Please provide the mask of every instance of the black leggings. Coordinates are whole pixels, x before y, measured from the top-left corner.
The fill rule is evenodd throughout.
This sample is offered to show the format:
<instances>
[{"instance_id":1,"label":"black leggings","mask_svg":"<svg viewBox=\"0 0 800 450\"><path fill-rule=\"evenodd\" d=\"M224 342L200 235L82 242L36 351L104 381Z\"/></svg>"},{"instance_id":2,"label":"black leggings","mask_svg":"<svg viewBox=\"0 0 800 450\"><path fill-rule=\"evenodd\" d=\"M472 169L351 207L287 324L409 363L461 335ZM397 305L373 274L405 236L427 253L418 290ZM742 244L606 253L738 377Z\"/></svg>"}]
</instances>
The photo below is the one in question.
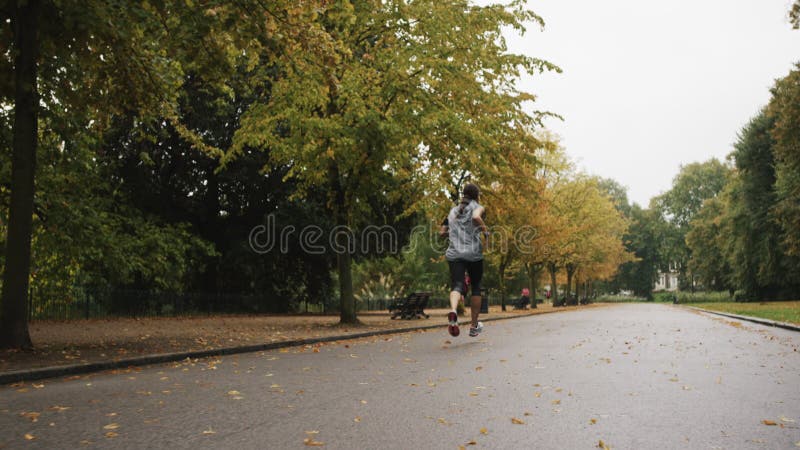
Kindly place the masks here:
<instances>
[{"instance_id":1,"label":"black leggings","mask_svg":"<svg viewBox=\"0 0 800 450\"><path fill-rule=\"evenodd\" d=\"M451 291L458 291L466 296L465 279L465 271L468 272L471 282L472 296L481 296L481 281L483 273L483 260L471 261L455 260L457 261L448 261L450 270L451 286Z\"/></svg>"}]
</instances>

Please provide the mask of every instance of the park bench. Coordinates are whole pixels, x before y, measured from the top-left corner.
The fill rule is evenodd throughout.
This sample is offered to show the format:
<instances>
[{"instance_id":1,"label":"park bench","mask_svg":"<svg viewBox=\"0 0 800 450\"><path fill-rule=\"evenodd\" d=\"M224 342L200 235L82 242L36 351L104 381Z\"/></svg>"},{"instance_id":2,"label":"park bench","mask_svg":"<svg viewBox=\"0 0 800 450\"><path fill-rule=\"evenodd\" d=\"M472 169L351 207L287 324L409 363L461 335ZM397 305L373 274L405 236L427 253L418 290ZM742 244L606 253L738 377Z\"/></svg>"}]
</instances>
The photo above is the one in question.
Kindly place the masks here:
<instances>
[{"instance_id":1,"label":"park bench","mask_svg":"<svg viewBox=\"0 0 800 450\"><path fill-rule=\"evenodd\" d=\"M397 317L408 320L418 318L429 318L429 315L424 312L431 294L427 292L416 292L408 295L407 297L395 299L389 304L389 311L391 315L391 319L396 319Z\"/></svg>"}]
</instances>

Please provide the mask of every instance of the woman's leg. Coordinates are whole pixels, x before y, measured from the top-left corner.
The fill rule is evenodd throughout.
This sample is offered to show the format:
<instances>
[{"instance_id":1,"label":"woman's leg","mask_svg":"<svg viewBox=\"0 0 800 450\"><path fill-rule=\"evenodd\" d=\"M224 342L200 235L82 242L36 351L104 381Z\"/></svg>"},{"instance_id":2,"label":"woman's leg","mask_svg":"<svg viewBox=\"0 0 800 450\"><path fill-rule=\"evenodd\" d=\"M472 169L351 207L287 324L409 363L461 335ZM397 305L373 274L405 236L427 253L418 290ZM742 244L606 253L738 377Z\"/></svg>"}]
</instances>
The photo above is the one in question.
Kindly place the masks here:
<instances>
[{"instance_id":1,"label":"woman's leg","mask_svg":"<svg viewBox=\"0 0 800 450\"><path fill-rule=\"evenodd\" d=\"M458 303L462 296L462 292L464 292L465 264L463 261L448 261L451 279L451 291L449 297L452 311L457 311Z\"/></svg>"},{"instance_id":2,"label":"woman's leg","mask_svg":"<svg viewBox=\"0 0 800 450\"><path fill-rule=\"evenodd\" d=\"M472 284L471 310L472 328L478 328L478 318L480 311L482 299L481 292L481 283L483 272L483 260L468 263L467 268Z\"/></svg>"}]
</instances>

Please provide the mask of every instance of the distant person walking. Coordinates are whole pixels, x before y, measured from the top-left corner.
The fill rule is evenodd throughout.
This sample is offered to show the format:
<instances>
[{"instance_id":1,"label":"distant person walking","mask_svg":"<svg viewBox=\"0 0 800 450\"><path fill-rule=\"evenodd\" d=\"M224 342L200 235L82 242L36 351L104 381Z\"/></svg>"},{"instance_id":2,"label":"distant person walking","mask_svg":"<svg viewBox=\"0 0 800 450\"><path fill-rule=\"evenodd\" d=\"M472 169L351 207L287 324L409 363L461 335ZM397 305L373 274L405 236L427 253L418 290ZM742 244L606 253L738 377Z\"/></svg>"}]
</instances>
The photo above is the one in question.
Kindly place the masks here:
<instances>
[{"instance_id":1,"label":"distant person walking","mask_svg":"<svg viewBox=\"0 0 800 450\"><path fill-rule=\"evenodd\" d=\"M462 292L466 294L465 281L465 271L470 276L472 294L471 299L471 324L469 335L473 337L478 336L483 329L483 324L478 320L481 304L481 281L483 273L483 252L480 235L484 234L488 240L488 229L483 220L485 208L478 203L480 192L478 186L468 182L463 191L463 197L458 205L452 208L447 218L440 229L440 235L449 237L449 244L445 255L449 265L451 281L450 303L452 311L448 313L448 331L453 336L459 336L457 308Z\"/></svg>"}]
</instances>

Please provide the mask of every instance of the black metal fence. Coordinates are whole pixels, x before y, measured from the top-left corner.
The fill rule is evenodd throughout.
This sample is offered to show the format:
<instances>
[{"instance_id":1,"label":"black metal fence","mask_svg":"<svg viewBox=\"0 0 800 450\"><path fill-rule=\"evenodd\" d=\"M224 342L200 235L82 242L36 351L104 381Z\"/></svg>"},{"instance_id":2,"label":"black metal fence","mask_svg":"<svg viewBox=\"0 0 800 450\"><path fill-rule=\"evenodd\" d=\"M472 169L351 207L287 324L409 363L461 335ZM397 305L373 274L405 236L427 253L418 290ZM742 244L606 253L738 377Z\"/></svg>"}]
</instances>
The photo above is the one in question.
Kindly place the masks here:
<instances>
[{"instance_id":1,"label":"black metal fence","mask_svg":"<svg viewBox=\"0 0 800 450\"><path fill-rule=\"evenodd\" d=\"M109 288L105 289L87 288L73 288L68 294L54 298L36 295L36 291L32 290L29 294L29 320L70 320L121 317L133 318L189 316L221 314L259 314L275 312L273 299L260 295L201 293L181 293ZM282 302L289 305L289 312L300 313L339 313L339 298L326 298L316 302ZM356 309L360 312L373 311L377 312L388 311L388 307L392 299L363 299L356 302ZM427 309L449 308L449 299L444 297L429 299ZM490 295L488 304L492 305L496 303Z\"/></svg>"}]
</instances>

